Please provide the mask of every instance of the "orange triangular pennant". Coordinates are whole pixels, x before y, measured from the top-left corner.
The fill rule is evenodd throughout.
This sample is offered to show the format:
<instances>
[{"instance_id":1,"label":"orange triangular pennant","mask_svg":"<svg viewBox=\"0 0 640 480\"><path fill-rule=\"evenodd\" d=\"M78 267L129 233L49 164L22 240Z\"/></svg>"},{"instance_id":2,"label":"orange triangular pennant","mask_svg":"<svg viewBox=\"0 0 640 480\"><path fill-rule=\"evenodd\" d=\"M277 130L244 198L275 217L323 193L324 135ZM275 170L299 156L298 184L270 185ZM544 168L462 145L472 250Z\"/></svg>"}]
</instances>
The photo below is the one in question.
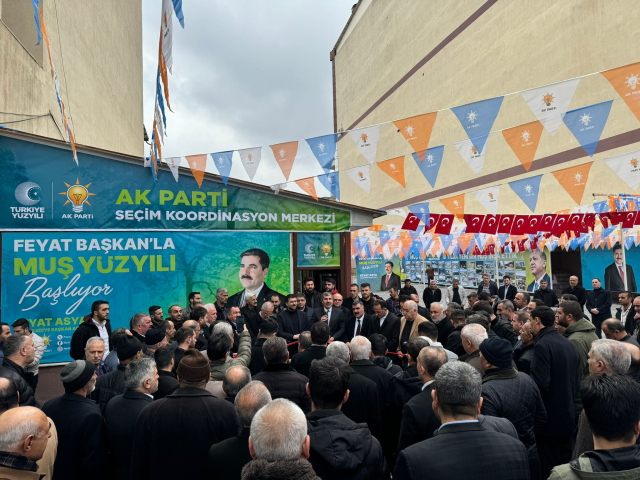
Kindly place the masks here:
<instances>
[{"instance_id":1,"label":"orange triangular pennant","mask_svg":"<svg viewBox=\"0 0 640 480\"><path fill-rule=\"evenodd\" d=\"M314 177L310 177L294 181L301 189L311 196L316 200L318 200L318 198L315 187L314 182Z\"/></svg>"},{"instance_id":2,"label":"orange triangular pennant","mask_svg":"<svg viewBox=\"0 0 640 480\"><path fill-rule=\"evenodd\" d=\"M208 155L204 154L199 155L194 155L185 157L191 170L194 177L200 188L203 181L206 165Z\"/></svg>"},{"instance_id":3,"label":"orange triangular pennant","mask_svg":"<svg viewBox=\"0 0 640 480\"><path fill-rule=\"evenodd\" d=\"M589 172L593 162L552 172L556 179L578 205L581 205L583 195L589 175Z\"/></svg>"},{"instance_id":4,"label":"orange triangular pennant","mask_svg":"<svg viewBox=\"0 0 640 480\"><path fill-rule=\"evenodd\" d=\"M640 121L640 62L603 72L602 75L608 80L636 117Z\"/></svg>"},{"instance_id":5,"label":"orange triangular pennant","mask_svg":"<svg viewBox=\"0 0 640 480\"><path fill-rule=\"evenodd\" d=\"M540 139L544 127L538 120L530 123L502 131L504 137L507 142L526 170L529 171L531 167Z\"/></svg>"},{"instance_id":6,"label":"orange triangular pennant","mask_svg":"<svg viewBox=\"0 0 640 480\"><path fill-rule=\"evenodd\" d=\"M286 180L288 181L297 153L298 147L298 141L288 142L269 146L273 152L275 158Z\"/></svg>"},{"instance_id":7,"label":"orange triangular pennant","mask_svg":"<svg viewBox=\"0 0 640 480\"><path fill-rule=\"evenodd\" d=\"M380 168L392 178L398 182L404 189L405 185L404 164L404 156L401 156L388 160L376 163Z\"/></svg>"},{"instance_id":8,"label":"orange triangular pennant","mask_svg":"<svg viewBox=\"0 0 640 480\"><path fill-rule=\"evenodd\" d=\"M450 212L455 215L458 219L462 221L464 217L465 194L456 195L456 196L440 199L440 201L445 207Z\"/></svg>"},{"instance_id":9,"label":"orange triangular pennant","mask_svg":"<svg viewBox=\"0 0 640 480\"><path fill-rule=\"evenodd\" d=\"M429 143L431 133L438 112L434 112L405 119L399 120L393 122L400 132L407 140L418 155L421 161L424 161L425 153Z\"/></svg>"}]
</instances>

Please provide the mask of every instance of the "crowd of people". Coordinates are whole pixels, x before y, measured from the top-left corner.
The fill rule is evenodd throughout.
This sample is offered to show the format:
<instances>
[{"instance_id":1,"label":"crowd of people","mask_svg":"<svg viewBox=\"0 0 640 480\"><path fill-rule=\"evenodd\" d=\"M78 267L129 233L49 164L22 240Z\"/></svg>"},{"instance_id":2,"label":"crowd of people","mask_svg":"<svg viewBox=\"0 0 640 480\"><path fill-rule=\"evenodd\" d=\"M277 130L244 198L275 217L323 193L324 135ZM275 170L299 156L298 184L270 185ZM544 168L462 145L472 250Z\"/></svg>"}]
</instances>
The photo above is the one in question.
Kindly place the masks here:
<instances>
[{"instance_id":1,"label":"crowd of people","mask_svg":"<svg viewBox=\"0 0 640 480\"><path fill-rule=\"evenodd\" d=\"M129 328L111 329L108 301L96 301L73 334L70 351L72 360L59 375L65 393L38 407L35 396L44 344L24 318L0 326L0 478L17 479L270 479L486 479L551 479L640 478L640 344L640 298L623 291L618 298L621 307L612 316L610 295L595 278L587 295L574 277L559 299L543 279L536 294L517 291L506 276L499 288L487 275L476 291L466 291L457 281L443 291L432 281L421 298L408 279L400 289L398 279L382 280L390 295L386 300L374 295L370 284L352 284L345 300L331 279L317 292L313 279L304 279L302 292L283 296L274 292L270 299L245 291L240 302L230 302L227 289L218 288L214 303L205 303L200 292L190 292L188 306L171 305L166 312L157 304L131 318Z\"/></svg>"}]
</instances>

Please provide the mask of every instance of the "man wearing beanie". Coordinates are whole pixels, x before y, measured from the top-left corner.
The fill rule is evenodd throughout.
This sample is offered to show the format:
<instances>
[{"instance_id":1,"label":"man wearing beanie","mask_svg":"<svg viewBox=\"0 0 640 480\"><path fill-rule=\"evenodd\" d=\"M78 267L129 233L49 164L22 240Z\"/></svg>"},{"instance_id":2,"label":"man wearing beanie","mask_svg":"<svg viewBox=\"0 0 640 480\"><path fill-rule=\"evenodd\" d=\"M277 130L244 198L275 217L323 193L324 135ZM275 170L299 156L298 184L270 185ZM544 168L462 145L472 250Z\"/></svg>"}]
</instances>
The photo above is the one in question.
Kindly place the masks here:
<instances>
[{"instance_id":1,"label":"man wearing beanie","mask_svg":"<svg viewBox=\"0 0 640 480\"><path fill-rule=\"evenodd\" d=\"M125 372L126 366L135 360L142 357L143 344L137 338L127 335L120 340L116 348L119 362L117 369L102 376L97 380L94 391L90 398L97 402L103 414L108 402L112 398L125 392Z\"/></svg>"},{"instance_id":2,"label":"man wearing beanie","mask_svg":"<svg viewBox=\"0 0 640 480\"><path fill-rule=\"evenodd\" d=\"M94 390L97 378L94 365L84 360L77 360L66 365L62 370L60 375L65 391L64 395L50 400L45 403L42 410L56 425L58 437L58 447L54 467L53 480L83 480L89 478L93 480L106 479L108 467L106 436L102 414L98 406L85 397Z\"/></svg>"},{"instance_id":3,"label":"man wearing beanie","mask_svg":"<svg viewBox=\"0 0 640 480\"><path fill-rule=\"evenodd\" d=\"M165 332L158 328L153 328L148 330L145 336L144 341L146 348L144 352L144 356L148 358L154 359L155 351L159 348L164 346L168 344Z\"/></svg>"},{"instance_id":4,"label":"man wearing beanie","mask_svg":"<svg viewBox=\"0 0 640 480\"><path fill-rule=\"evenodd\" d=\"M496 336L484 340L480 345L480 361L485 373L482 383L482 393L483 401L481 409L482 414L497 417L505 418L511 421L517 430L520 441L524 444L527 450L531 480L540 480L540 467L535 438L534 431L544 425L546 421L546 411L537 385L527 374L517 371L512 365L512 344L507 340Z\"/></svg>"},{"instance_id":5,"label":"man wearing beanie","mask_svg":"<svg viewBox=\"0 0 640 480\"><path fill-rule=\"evenodd\" d=\"M177 478L187 478L191 480L208 479L212 477L207 463L208 453L211 446L225 439L237 436L241 429L232 403L215 397L204 388L211 377L209 362L202 353L194 349L188 349L176 370L180 388L170 395L154 402L143 409L136 423L133 446L131 477L136 479L173 480ZM168 461L168 459L181 459L181 461Z\"/></svg>"}]
</instances>

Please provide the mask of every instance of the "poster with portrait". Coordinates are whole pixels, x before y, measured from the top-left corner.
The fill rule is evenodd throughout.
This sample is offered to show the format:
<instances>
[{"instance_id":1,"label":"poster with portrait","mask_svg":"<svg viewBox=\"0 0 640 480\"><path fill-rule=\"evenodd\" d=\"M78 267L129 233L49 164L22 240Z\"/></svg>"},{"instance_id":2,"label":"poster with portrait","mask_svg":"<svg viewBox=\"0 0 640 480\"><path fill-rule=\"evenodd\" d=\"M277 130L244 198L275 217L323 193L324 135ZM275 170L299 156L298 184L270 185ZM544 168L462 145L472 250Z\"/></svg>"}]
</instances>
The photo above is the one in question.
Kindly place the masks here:
<instances>
[{"instance_id":1,"label":"poster with portrait","mask_svg":"<svg viewBox=\"0 0 640 480\"><path fill-rule=\"evenodd\" d=\"M604 289L613 292L620 292L625 290L624 285L624 278L626 274L627 286L627 290L633 292L637 292L638 288L635 276L636 270L634 267L640 266L640 248L632 248L625 251L626 265L623 264L622 251L622 247L617 243L612 250L606 249L591 249L581 252L582 280L583 287L591 291L592 287L592 278L598 278Z\"/></svg>"},{"instance_id":2,"label":"poster with portrait","mask_svg":"<svg viewBox=\"0 0 640 480\"><path fill-rule=\"evenodd\" d=\"M385 277L389 274L389 281L396 284L400 283L400 289L405 276L404 270L406 266L400 261L399 257L395 256L390 260L386 260L381 256L377 256L372 258L364 258L356 257L356 270L359 286L363 283L369 283L373 292L384 291L388 291L388 284ZM394 275L398 278L393 277Z\"/></svg>"},{"instance_id":3,"label":"poster with portrait","mask_svg":"<svg viewBox=\"0 0 640 480\"><path fill-rule=\"evenodd\" d=\"M540 282L544 281L548 282L548 289L552 289L551 268L551 261L549 252L547 248L542 251L537 250L530 252L524 252L524 260L526 268L526 275L525 279L527 292L536 292L540 287Z\"/></svg>"}]
</instances>

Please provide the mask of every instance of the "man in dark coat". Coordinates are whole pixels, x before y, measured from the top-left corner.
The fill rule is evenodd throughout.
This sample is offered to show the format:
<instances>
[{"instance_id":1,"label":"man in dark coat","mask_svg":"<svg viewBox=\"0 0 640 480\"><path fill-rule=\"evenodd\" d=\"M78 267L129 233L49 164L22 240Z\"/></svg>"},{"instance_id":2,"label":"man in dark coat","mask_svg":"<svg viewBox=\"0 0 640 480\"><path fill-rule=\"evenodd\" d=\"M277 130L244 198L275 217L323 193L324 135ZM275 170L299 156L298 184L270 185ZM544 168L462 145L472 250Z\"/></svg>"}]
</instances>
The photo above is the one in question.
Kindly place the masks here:
<instances>
[{"instance_id":1,"label":"man in dark coat","mask_svg":"<svg viewBox=\"0 0 640 480\"><path fill-rule=\"evenodd\" d=\"M84 360L70 362L63 368L60 375L65 391L64 395L47 401L43 407L43 412L55 422L58 438L58 447L55 460L53 480L71 480L102 479L108 478L108 451L103 417L98 405L85 397L94 389L97 378L94 365Z\"/></svg>"},{"instance_id":2,"label":"man in dark coat","mask_svg":"<svg viewBox=\"0 0 640 480\"><path fill-rule=\"evenodd\" d=\"M311 364L315 359L321 359L325 357L327 345L330 335L330 327L324 322L317 322L311 325L310 332L312 345L307 349L294 355L291 360L291 366L299 373L307 377L308 377Z\"/></svg>"},{"instance_id":3,"label":"man in dark coat","mask_svg":"<svg viewBox=\"0 0 640 480\"><path fill-rule=\"evenodd\" d=\"M481 404L481 377L474 368L461 361L444 364L436 374L434 389L432 393L434 411L442 423L437 435L407 448L399 453L394 474L394 480L420 479L439 480L460 479L479 480L489 478L496 480L526 480L530 479L526 449L520 441L505 434L488 430L478 422L478 410Z\"/></svg>"},{"instance_id":4,"label":"man in dark coat","mask_svg":"<svg viewBox=\"0 0 640 480\"><path fill-rule=\"evenodd\" d=\"M34 359L36 350L34 346L33 341L29 336L23 335L12 335L7 338L4 343L4 356L2 364L0 367L0 377L4 377L12 380L18 390L20 398L19 402L20 406L36 406L36 400L33 391L26 378L25 367L31 363Z\"/></svg>"},{"instance_id":5,"label":"man in dark coat","mask_svg":"<svg viewBox=\"0 0 640 480\"><path fill-rule=\"evenodd\" d=\"M240 309L240 314L244 317L247 328L254 343L259 333L261 318L258 313L259 311L257 307L257 296L254 294L248 294L246 297L246 305Z\"/></svg>"},{"instance_id":6,"label":"man in dark coat","mask_svg":"<svg viewBox=\"0 0 640 480\"><path fill-rule=\"evenodd\" d=\"M440 421L432 409L432 398L431 394L436 373L447 361L447 355L442 348L428 346L422 349L418 356L418 369L419 377L423 383L421 387L421 391L407 402L402 411L402 418L399 439L397 446L397 453L410 446L432 437L434 430L440 426Z\"/></svg>"},{"instance_id":7,"label":"man in dark coat","mask_svg":"<svg viewBox=\"0 0 640 480\"><path fill-rule=\"evenodd\" d=\"M409 296L412 294L417 294L417 290L411 284L411 279L407 277L404 281L404 287L400 288L399 295L404 296L402 295Z\"/></svg>"},{"instance_id":8,"label":"man in dark coat","mask_svg":"<svg viewBox=\"0 0 640 480\"><path fill-rule=\"evenodd\" d=\"M262 371L267 364L264 358L263 346L267 339L274 337L278 331L278 322L269 317L262 321L257 339L256 340L252 347L251 356L251 361L248 368L253 376Z\"/></svg>"},{"instance_id":9,"label":"man in dark coat","mask_svg":"<svg viewBox=\"0 0 640 480\"><path fill-rule=\"evenodd\" d=\"M514 331L510 320L503 318L502 314L497 316L494 314L493 309L489 303L484 301L479 301L471 308L475 312L485 312L490 319L491 330L498 336L507 340L514 346L516 345L518 338L518 334ZM509 301L503 301L498 304L501 306L501 311L513 311L515 306Z\"/></svg>"},{"instance_id":10,"label":"man in dark coat","mask_svg":"<svg viewBox=\"0 0 640 480\"><path fill-rule=\"evenodd\" d=\"M513 360L515 361L518 371L528 374L530 374L530 368L534 354L535 338L532 332L531 325L528 321L522 327L520 331L521 340L521 344L514 349L513 356Z\"/></svg>"},{"instance_id":11,"label":"man in dark coat","mask_svg":"<svg viewBox=\"0 0 640 480\"><path fill-rule=\"evenodd\" d=\"M357 424L344 415L340 408L349 400L348 386L350 377L349 366L334 356L316 361L311 367L307 391L312 399L312 412L307 413L308 427L307 431L310 438L310 453L309 460L320 478L327 479L363 480L388 478L389 472L380 443L371 433L365 425Z\"/></svg>"},{"instance_id":12,"label":"man in dark coat","mask_svg":"<svg viewBox=\"0 0 640 480\"><path fill-rule=\"evenodd\" d=\"M133 447L133 459L131 475L134 479L174 480L178 478L205 480L211 477L207 462L210 446L223 440L236 436L240 428L233 406L230 402L216 398L204 388L212 375L208 360L196 349L188 349L176 371L181 387L172 394L154 402L142 411L136 424ZM183 432L178 441L167 441L176 436L177 432ZM188 459L190 461L170 461L177 458Z\"/></svg>"},{"instance_id":13,"label":"man in dark coat","mask_svg":"<svg viewBox=\"0 0 640 480\"><path fill-rule=\"evenodd\" d=\"M179 388L179 383L174 372L175 362L175 353L171 346L160 347L155 353L154 357L159 377L157 391L153 393L154 401L165 397L169 395Z\"/></svg>"},{"instance_id":14,"label":"man in dark coat","mask_svg":"<svg viewBox=\"0 0 640 480\"><path fill-rule=\"evenodd\" d=\"M517 287L511 283L511 278L508 274L503 277L503 285L499 287L498 291L498 295L499 299L504 300L510 300L512 303L517 293Z\"/></svg>"},{"instance_id":15,"label":"man in dark coat","mask_svg":"<svg viewBox=\"0 0 640 480\"><path fill-rule=\"evenodd\" d=\"M430 312L433 324L434 322L438 330L438 342L442 344L443 348L448 348L448 337L453 332L454 328L449 318L443 310L442 304L435 302L430 305Z\"/></svg>"},{"instance_id":16,"label":"man in dark coat","mask_svg":"<svg viewBox=\"0 0 640 480\"><path fill-rule=\"evenodd\" d=\"M533 298L542 300L545 305L549 307L557 307L559 303L558 297L554 291L549 288L549 283L544 279L540 281L540 288L534 293Z\"/></svg>"},{"instance_id":17,"label":"man in dark coat","mask_svg":"<svg viewBox=\"0 0 640 480\"><path fill-rule=\"evenodd\" d=\"M491 337L480 344L480 353L481 365L485 371L485 375L482 381L482 391L483 403L480 411L485 415L505 418L511 421L518 432L519 438L527 449L530 469L532 479L540 479L540 467L534 432L538 429L543 427L546 421L546 411L538 388L534 381L526 374L516 371L512 366L512 347L508 341L497 337Z\"/></svg>"},{"instance_id":18,"label":"man in dark coat","mask_svg":"<svg viewBox=\"0 0 640 480\"><path fill-rule=\"evenodd\" d=\"M574 275L569 278L569 287L567 287L562 290L562 294L571 294L576 296L577 300L584 309L587 297L586 289L579 285L579 278Z\"/></svg>"},{"instance_id":19,"label":"man in dark coat","mask_svg":"<svg viewBox=\"0 0 640 480\"><path fill-rule=\"evenodd\" d=\"M541 467L541 478L548 478L552 467L570 461L572 450L572 437L575 427L576 410L574 402L578 391L578 383L580 363L580 356L571 342L560 334L554 327L555 315L552 309L542 305L531 312L531 327L535 337L534 357L530 369L530 375L539 388L547 414L547 423L536 431L536 441Z\"/></svg>"},{"instance_id":20,"label":"man in dark coat","mask_svg":"<svg viewBox=\"0 0 640 480\"><path fill-rule=\"evenodd\" d=\"M333 307L333 295L327 291L322 294L322 306L314 309L311 320L311 324L321 321L325 322L329 325L331 334L330 341L337 340L341 340L345 332L345 325L346 319L343 311L339 308Z\"/></svg>"},{"instance_id":21,"label":"man in dark coat","mask_svg":"<svg viewBox=\"0 0 640 480\"><path fill-rule=\"evenodd\" d=\"M322 298L321 293L315 290L315 283L312 277L305 278L303 283L304 289L304 294L306 301L306 306L312 310L318 308L322 305Z\"/></svg>"},{"instance_id":22,"label":"man in dark coat","mask_svg":"<svg viewBox=\"0 0 640 480\"><path fill-rule=\"evenodd\" d=\"M154 360L147 358L142 358L129 363L126 367L124 380L126 389L124 393L113 398L108 404L105 411L105 422L110 451L112 456L111 464L115 473L114 478L120 480L127 480L131 478L131 470L133 443L133 438L137 419L142 409L153 402L152 395L158 390L158 374Z\"/></svg>"},{"instance_id":23,"label":"man in dark coat","mask_svg":"<svg viewBox=\"0 0 640 480\"><path fill-rule=\"evenodd\" d=\"M278 313L277 319L278 327L278 337L284 338L287 344L292 343L297 341L300 333L304 331L308 331L310 327L310 322L307 315L297 309L297 299L295 294L291 294L286 297L286 309ZM289 347L289 352L294 355L297 351L297 345L293 345ZM334 298L329 294L332 304Z\"/></svg>"},{"instance_id":24,"label":"man in dark coat","mask_svg":"<svg viewBox=\"0 0 640 480\"><path fill-rule=\"evenodd\" d=\"M461 332L466 324L464 311L460 310L453 310L450 315L450 319L453 327L453 331L449 335L447 339L447 349L451 351L460 357L466 353L463 347L461 337Z\"/></svg>"},{"instance_id":25,"label":"man in dark coat","mask_svg":"<svg viewBox=\"0 0 640 480\"><path fill-rule=\"evenodd\" d=\"M490 296L498 295L498 287L496 283L492 281L490 275L486 274L482 274L482 283L479 284L477 291L478 295L483 292L487 293Z\"/></svg>"},{"instance_id":26,"label":"man in dark coat","mask_svg":"<svg viewBox=\"0 0 640 480\"><path fill-rule=\"evenodd\" d=\"M389 372L379 367L370 360L371 354L371 343L365 336L355 336L350 343L350 367L357 373L371 380L376 383L380 407L385 410L388 402L391 379L394 376Z\"/></svg>"},{"instance_id":27,"label":"man in dark coat","mask_svg":"<svg viewBox=\"0 0 640 480\"><path fill-rule=\"evenodd\" d=\"M219 480L236 480L240 478L242 470L246 464L252 461L248 443L252 419L261 408L271 402L272 398L265 385L257 381L251 381L236 395L234 402L236 414L242 426L242 430L240 434L217 443L211 446L208 457L210 471L216 473L212 476Z\"/></svg>"},{"instance_id":28,"label":"man in dark coat","mask_svg":"<svg viewBox=\"0 0 640 480\"><path fill-rule=\"evenodd\" d=\"M606 290L601 287L601 283L599 279L595 278L592 281L593 290L588 293L587 297L586 308L591 314L591 319L596 328L596 334L600 339L602 335L601 329L601 325L603 321L611 317L611 311L612 301L611 292Z\"/></svg>"},{"instance_id":29,"label":"man in dark coat","mask_svg":"<svg viewBox=\"0 0 640 480\"><path fill-rule=\"evenodd\" d=\"M309 379L295 370L288 364L289 356L286 342L283 338L277 337L268 338L263 347L263 352L267 365L261 372L251 378L263 382L270 392L273 399L280 398L285 398L293 402L297 405L306 413L311 410L311 400L306 392L306 385Z\"/></svg>"},{"instance_id":30,"label":"man in dark coat","mask_svg":"<svg viewBox=\"0 0 640 480\"><path fill-rule=\"evenodd\" d=\"M369 336L371 330L371 326L377 319L374 320L374 315L369 315L365 314L364 305L360 302L355 302L352 306L353 314L348 317L345 322L344 331L340 339L336 339L346 343L350 342L352 338L358 335Z\"/></svg>"},{"instance_id":31,"label":"man in dark coat","mask_svg":"<svg viewBox=\"0 0 640 480\"><path fill-rule=\"evenodd\" d=\"M380 368L384 369L390 373L395 377L400 378L403 372L402 368L398 365L393 363L392 359L387 354L389 353L387 339L381 334L373 334L368 337L371 344L372 355L370 361Z\"/></svg>"},{"instance_id":32,"label":"man in dark coat","mask_svg":"<svg viewBox=\"0 0 640 480\"><path fill-rule=\"evenodd\" d=\"M431 304L435 302L440 302L442 299L442 291L438 287L436 280L430 280L428 287L424 289L423 294L423 301L427 309L429 309Z\"/></svg>"},{"instance_id":33,"label":"man in dark coat","mask_svg":"<svg viewBox=\"0 0 640 480\"><path fill-rule=\"evenodd\" d=\"M105 339L105 334L107 338L105 345L107 351L112 349L108 340L111 336L111 325L108 317L109 313L109 304L105 301L94 301L91 308L92 313L84 317L74 332L70 344L70 355L72 359L77 360L85 359L85 348L88 339L97 336Z\"/></svg>"},{"instance_id":34,"label":"man in dark coat","mask_svg":"<svg viewBox=\"0 0 640 480\"><path fill-rule=\"evenodd\" d=\"M381 334L386 338L389 351L395 352L397 350L399 342L400 320L396 315L388 310L385 302L381 300L375 300L373 307L375 317L371 319L370 326L368 331L369 335L376 333Z\"/></svg>"},{"instance_id":35,"label":"man in dark coat","mask_svg":"<svg viewBox=\"0 0 640 480\"><path fill-rule=\"evenodd\" d=\"M132 336L126 336L118 342L117 350L119 362L117 369L99 377L95 385L95 391L91 394L90 398L96 401L100 407L101 411L104 412L109 401L117 395L123 394L126 389L124 381L126 366L133 361L142 357L142 345L139 340Z\"/></svg>"}]
</instances>

